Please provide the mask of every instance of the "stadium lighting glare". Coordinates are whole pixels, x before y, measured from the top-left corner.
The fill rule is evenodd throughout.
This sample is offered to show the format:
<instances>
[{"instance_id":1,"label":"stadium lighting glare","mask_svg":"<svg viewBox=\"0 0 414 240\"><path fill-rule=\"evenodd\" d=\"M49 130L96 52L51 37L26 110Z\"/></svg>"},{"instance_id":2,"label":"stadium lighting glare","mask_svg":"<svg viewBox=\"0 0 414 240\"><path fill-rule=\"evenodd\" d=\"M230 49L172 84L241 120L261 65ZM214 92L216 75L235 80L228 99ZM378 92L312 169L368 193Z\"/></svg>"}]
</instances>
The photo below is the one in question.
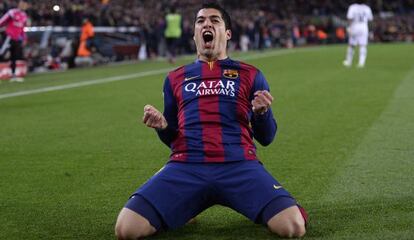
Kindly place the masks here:
<instances>
[{"instance_id":1,"label":"stadium lighting glare","mask_svg":"<svg viewBox=\"0 0 414 240\"><path fill-rule=\"evenodd\" d=\"M58 12L60 10L60 6L58 5L54 5L53 7L53 11Z\"/></svg>"}]
</instances>

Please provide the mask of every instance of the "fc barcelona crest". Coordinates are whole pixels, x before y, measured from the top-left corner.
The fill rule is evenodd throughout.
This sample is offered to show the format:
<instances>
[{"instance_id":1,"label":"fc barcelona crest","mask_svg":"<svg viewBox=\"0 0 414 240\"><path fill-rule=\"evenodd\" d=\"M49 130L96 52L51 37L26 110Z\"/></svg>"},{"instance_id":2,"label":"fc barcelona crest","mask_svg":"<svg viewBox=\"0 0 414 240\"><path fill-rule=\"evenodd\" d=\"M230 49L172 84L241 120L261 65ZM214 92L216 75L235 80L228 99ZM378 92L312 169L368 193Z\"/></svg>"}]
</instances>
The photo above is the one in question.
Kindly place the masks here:
<instances>
[{"instance_id":1,"label":"fc barcelona crest","mask_svg":"<svg viewBox=\"0 0 414 240\"><path fill-rule=\"evenodd\" d=\"M234 79L236 79L239 75L238 70L230 69L224 69L223 72L223 76L227 78Z\"/></svg>"}]
</instances>

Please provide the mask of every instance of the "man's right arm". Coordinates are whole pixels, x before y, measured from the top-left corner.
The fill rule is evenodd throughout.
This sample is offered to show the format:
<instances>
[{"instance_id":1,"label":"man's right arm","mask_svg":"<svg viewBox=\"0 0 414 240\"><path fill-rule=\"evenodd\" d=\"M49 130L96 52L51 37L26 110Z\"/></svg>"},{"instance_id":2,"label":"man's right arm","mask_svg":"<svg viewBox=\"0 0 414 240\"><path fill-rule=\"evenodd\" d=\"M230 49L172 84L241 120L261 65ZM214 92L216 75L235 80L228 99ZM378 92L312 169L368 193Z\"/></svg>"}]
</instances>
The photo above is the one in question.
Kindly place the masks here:
<instances>
[{"instance_id":1,"label":"man's right arm","mask_svg":"<svg viewBox=\"0 0 414 240\"><path fill-rule=\"evenodd\" d=\"M144 108L144 114L143 121L147 126L155 129L159 137L163 143L170 147L172 142L176 138L178 131L178 123L177 114L178 110L176 102L171 86L170 82L168 78L165 79L163 92L164 100L164 114L160 113L157 109L150 105L146 105Z\"/></svg>"}]
</instances>

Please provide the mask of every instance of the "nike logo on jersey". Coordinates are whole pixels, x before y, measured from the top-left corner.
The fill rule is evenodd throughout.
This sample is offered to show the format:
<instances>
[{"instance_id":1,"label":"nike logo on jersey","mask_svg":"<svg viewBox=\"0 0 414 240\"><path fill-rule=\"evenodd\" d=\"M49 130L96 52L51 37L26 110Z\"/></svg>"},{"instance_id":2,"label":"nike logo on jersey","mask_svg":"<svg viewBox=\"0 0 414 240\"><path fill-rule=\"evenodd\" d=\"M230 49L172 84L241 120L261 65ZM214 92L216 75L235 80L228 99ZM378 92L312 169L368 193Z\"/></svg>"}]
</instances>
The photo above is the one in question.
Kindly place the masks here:
<instances>
[{"instance_id":1,"label":"nike logo on jersey","mask_svg":"<svg viewBox=\"0 0 414 240\"><path fill-rule=\"evenodd\" d=\"M196 75L198 76L187 77L183 80L185 81L189 81L197 78L201 76L200 75Z\"/></svg>"},{"instance_id":2,"label":"nike logo on jersey","mask_svg":"<svg viewBox=\"0 0 414 240\"><path fill-rule=\"evenodd\" d=\"M274 185L272 186L277 190L282 188L282 186L278 185L280 186Z\"/></svg>"}]
</instances>

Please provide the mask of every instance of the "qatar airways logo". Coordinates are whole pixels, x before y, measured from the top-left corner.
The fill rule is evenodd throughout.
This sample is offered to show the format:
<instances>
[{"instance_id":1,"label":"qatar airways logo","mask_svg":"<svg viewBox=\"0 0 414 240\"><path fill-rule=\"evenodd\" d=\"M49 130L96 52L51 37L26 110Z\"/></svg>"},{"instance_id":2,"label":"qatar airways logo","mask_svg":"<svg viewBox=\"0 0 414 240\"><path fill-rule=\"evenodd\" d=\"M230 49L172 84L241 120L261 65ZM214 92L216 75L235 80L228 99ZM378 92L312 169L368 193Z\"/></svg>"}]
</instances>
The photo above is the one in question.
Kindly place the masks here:
<instances>
[{"instance_id":1,"label":"qatar airways logo","mask_svg":"<svg viewBox=\"0 0 414 240\"><path fill-rule=\"evenodd\" d=\"M187 83L184 88L186 92L191 92L195 93L196 96L217 95L223 95L233 97L235 96L235 87L234 89L235 82L231 80L224 81L220 80L216 80L212 81L206 81L198 83L194 82Z\"/></svg>"}]
</instances>

